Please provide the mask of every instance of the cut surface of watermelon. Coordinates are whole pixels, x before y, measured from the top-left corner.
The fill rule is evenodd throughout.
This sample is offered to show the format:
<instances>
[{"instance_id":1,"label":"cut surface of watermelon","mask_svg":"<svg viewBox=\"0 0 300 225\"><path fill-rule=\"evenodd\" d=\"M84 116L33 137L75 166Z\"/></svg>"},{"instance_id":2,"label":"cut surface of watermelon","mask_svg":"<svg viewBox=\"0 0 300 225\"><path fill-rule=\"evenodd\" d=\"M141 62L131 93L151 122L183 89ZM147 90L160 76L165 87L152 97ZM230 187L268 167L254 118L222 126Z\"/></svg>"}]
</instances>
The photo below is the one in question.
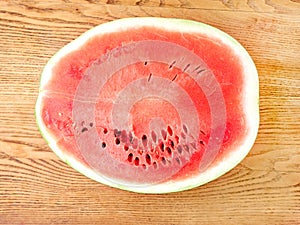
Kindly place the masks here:
<instances>
[{"instance_id":1,"label":"cut surface of watermelon","mask_svg":"<svg viewBox=\"0 0 300 225\"><path fill-rule=\"evenodd\" d=\"M214 180L237 165L249 152L256 138L259 122L258 97L258 76L254 63L244 48L236 41L224 32L205 24L189 20L154 18L127 18L103 24L88 31L64 47L48 61L41 76L40 91L36 106L36 119L41 132L51 148L61 159L83 174L95 180L113 187L143 193L162 193L186 190Z\"/></svg>"}]
</instances>

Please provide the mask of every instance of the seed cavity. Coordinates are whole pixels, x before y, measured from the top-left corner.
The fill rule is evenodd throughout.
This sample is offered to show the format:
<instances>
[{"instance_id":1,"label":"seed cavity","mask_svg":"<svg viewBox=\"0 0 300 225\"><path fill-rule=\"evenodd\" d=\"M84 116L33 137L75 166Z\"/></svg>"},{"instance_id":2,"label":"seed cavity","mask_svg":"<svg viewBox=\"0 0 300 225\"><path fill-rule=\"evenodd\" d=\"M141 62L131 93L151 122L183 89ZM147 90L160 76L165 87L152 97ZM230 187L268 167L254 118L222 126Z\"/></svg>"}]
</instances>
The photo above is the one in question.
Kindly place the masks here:
<instances>
[{"instance_id":1,"label":"seed cavity","mask_svg":"<svg viewBox=\"0 0 300 225\"><path fill-rule=\"evenodd\" d=\"M133 138L132 145L133 148L136 149L138 148L138 139L137 138Z\"/></svg>"},{"instance_id":2,"label":"seed cavity","mask_svg":"<svg viewBox=\"0 0 300 225\"><path fill-rule=\"evenodd\" d=\"M153 162L154 169L157 169L158 167L157 162Z\"/></svg>"},{"instance_id":3,"label":"seed cavity","mask_svg":"<svg viewBox=\"0 0 300 225\"><path fill-rule=\"evenodd\" d=\"M176 161L180 166L181 162L179 158L178 158L175 159Z\"/></svg>"},{"instance_id":4,"label":"seed cavity","mask_svg":"<svg viewBox=\"0 0 300 225\"><path fill-rule=\"evenodd\" d=\"M121 141L122 143L126 143L127 141L127 132L124 130L122 130L120 137L121 135Z\"/></svg>"},{"instance_id":5,"label":"seed cavity","mask_svg":"<svg viewBox=\"0 0 300 225\"><path fill-rule=\"evenodd\" d=\"M146 154L146 160L147 164L151 165L151 158L149 154Z\"/></svg>"},{"instance_id":6,"label":"seed cavity","mask_svg":"<svg viewBox=\"0 0 300 225\"><path fill-rule=\"evenodd\" d=\"M118 145L120 144L120 139L118 138L115 139L115 144Z\"/></svg>"},{"instance_id":7,"label":"seed cavity","mask_svg":"<svg viewBox=\"0 0 300 225\"><path fill-rule=\"evenodd\" d=\"M146 141L142 141L143 147L146 148L147 148L148 142L147 144L147 139Z\"/></svg>"},{"instance_id":8,"label":"seed cavity","mask_svg":"<svg viewBox=\"0 0 300 225\"><path fill-rule=\"evenodd\" d=\"M164 152L164 143L162 141L159 146L162 152Z\"/></svg>"},{"instance_id":9,"label":"seed cavity","mask_svg":"<svg viewBox=\"0 0 300 225\"><path fill-rule=\"evenodd\" d=\"M187 135L188 131L187 127L184 123L183 125L183 130Z\"/></svg>"},{"instance_id":10,"label":"seed cavity","mask_svg":"<svg viewBox=\"0 0 300 225\"><path fill-rule=\"evenodd\" d=\"M133 158L133 154L131 152L128 156L128 161L131 162L132 162Z\"/></svg>"},{"instance_id":11,"label":"seed cavity","mask_svg":"<svg viewBox=\"0 0 300 225\"><path fill-rule=\"evenodd\" d=\"M144 151L141 149L140 149L136 152L140 155L142 155Z\"/></svg>"},{"instance_id":12,"label":"seed cavity","mask_svg":"<svg viewBox=\"0 0 300 225\"><path fill-rule=\"evenodd\" d=\"M171 127L169 125L167 128L167 131L171 137L173 135L173 131Z\"/></svg>"},{"instance_id":13,"label":"seed cavity","mask_svg":"<svg viewBox=\"0 0 300 225\"><path fill-rule=\"evenodd\" d=\"M129 150L129 146L125 145L124 146L124 150L127 151Z\"/></svg>"},{"instance_id":14,"label":"seed cavity","mask_svg":"<svg viewBox=\"0 0 300 225\"><path fill-rule=\"evenodd\" d=\"M166 165L167 163L166 159L164 158L166 157L162 157L161 159L163 164Z\"/></svg>"},{"instance_id":15,"label":"seed cavity","mask_svg":"<svg viewBox=\"0 0 300 225\"><path fill-rule=\"evenodd\" d=\"M183 132L181 132L181 136L184 140L186 138L186 134Z\"/></svg>"},{"instance_id":16,"label":"seed cavity","mask_svg":"<svg viewBox=\"0 0 300 225\"><path fill-rule=\"evenodd\" d=\"M169 155L172 155L172 151L170 147L166 147L166 150Z\"/></svg>"},{"instance_id":17,"label":"seed cavity","mask_svg":"<svg viewBox=\"0 0 300 225\"><path fill-rule=\"evenodd\" d=\"M160 151L156 150L155 150L154 154L155 152L155 156L158 160L159 156L159 152Z\"/></svg>"},{"instance_id":18,"label":"seed cavity","mask_svg":"<svg viewBox=\"0 0 300 225\"><path fill-rule=\"evenodd\" d=\"M108 129L106 128L104 128L103 131L104 134L107 134L108 133Z\"/></svg>"},{"instance_id":19,"label":"seed cavity","mask_svg":"<svg viewBox=\"0 0 300 225\"><path fill-rule=\"evenodd\" d=\"M131 132L130 131L128 135L129 141L132 145L133 141L133 136Z\"/></svg>"},{"instance_id":20,"label":"seed cavity","mask_svg":"<svg viewBox=\"0 0 300 225\"><path fill-rule=\"evenodd\" d=\"M91 127L93 127L94 123L93 125L93 122L90 122L89 125Z\"/></svg>"},{"instance_id":21,"label":"seed cavity","mask_svg":"<svg viewBox=\"0 0 300 225\"><path fill-rule=\"evenodd\" d=\"M119 129L114 129L114 135L115 137L119 137L121 135L121 131L117 130Z\"/></svg>"},{"instance_id":22,"label":"seed cavity","mask_svg":"<svg viewBox=\"0 0 300 225\"><path fill-rule=\"evenodd\" d=\"M181 154L182 154L183 150L181 145L180 144L177 148L178 153Z\"/></svg>"},{"instance_id":23,"label":"seed cavity","mask_svg":"<svg viewBox=\"0 0 300 225\"><path fill-rule=\"evenodd\" d=\"M142 141L147 141L147 135L143 134L145 135L142 135Z\"/></svg>"},{"instance_id":24,"label":"seed cavity","mask_svg":"<svg viewBox=\"0 0 300 225\"><path fill-rule=\"evenodd\" d=\"M137 156L134 160L134 163L137 167L139 164L139 158Z\"/></svg>"},{"instance_id":25,"label":"seed cavity","mask_svg":"<svg viewBox=\"0 0 300 225\"><path fill-rule=\"evenodd\" d=\"M183 145L184 150L188 153L189 153L189 146L187 145Z\"/></svg>"},{"instance_id":26,"label":"seed cavity","mask_svg":"<svg viewBox=\"0 0 300 225\"><path fill-rule=\"evenodd\" d=\"M177 145L179 142L179 138L176 134L175 138Z\"/></svg>"},{"instance_id":27,"label":"seed cavity","mask_svg":"<svg viewBox=\"0 0 300 225\"><path fill-rule=\"evenodd\" d=\"M164 140L166 140L167 136L167 132L165 130L161 130L161 134Z\"/></svg>"},{"instance_id":28,"label":"seed cavity","mask_svg":"<svg viewBox=\"0 0 300 225\"><path fill-rule=\"evenodd\" d=\"M156 143L157 139L156 133L153 131L151 131L151 137L154 143Z\"/></svg>"},{"instance_id":29,"label":"seed cavity","mask_svg":"<svg viewBox=\"0 0 300 225\"><path fill-rule=\"evenodd\" d=\"M173 140L169 139L168 142L169 146L170 145L173 149L175 145Z\"/></svg>"},{"instance_id":30,"label":"seed cavity","mask_svg":"<svg viewBox=\"0 0 300 225\"><path fill-rule=\"evenodd\" d=\"M196 144L197 143L193 142L189 144L193 147L192 148L196 150L197 148L196 149Z\"/></svg>"}]
</instances>

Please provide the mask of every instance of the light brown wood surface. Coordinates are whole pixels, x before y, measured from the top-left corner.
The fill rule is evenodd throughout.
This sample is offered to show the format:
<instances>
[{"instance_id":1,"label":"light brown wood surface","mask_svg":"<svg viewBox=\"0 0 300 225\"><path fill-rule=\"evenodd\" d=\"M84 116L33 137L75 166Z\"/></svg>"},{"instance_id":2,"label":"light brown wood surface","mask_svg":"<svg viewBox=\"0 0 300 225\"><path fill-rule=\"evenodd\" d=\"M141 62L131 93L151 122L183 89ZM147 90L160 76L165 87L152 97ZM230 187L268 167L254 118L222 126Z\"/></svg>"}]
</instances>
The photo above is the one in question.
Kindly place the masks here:
<instances>
[{"instance_id":1,"label":"light brown wood surface","mask_svg":"<svg viewBox=\"0 0 300 225\"><path fill-rule=\"evenodd\" d=\"M157 224L199 224L203 225L220 224L248 224L293 225L300 224L300 4L299 0L214 0L210 1L182 0L100 0L16 1L0 0L0 224ZM111 188L95 182L78 173L61 161L49 148L39 132L35 122L34 107L38 92L40 75L44 65L55 52L82 33L98 24L120 18L137 16L177 17L201 21L221 29L234 37L243 44L255 61L259 73L260 85L260 111L261 119L259 132L255 145L247 157L234 169L220 178L206 185L184 192L162 195L148 195L132 193Z\"/></svg>"}]
</instances>

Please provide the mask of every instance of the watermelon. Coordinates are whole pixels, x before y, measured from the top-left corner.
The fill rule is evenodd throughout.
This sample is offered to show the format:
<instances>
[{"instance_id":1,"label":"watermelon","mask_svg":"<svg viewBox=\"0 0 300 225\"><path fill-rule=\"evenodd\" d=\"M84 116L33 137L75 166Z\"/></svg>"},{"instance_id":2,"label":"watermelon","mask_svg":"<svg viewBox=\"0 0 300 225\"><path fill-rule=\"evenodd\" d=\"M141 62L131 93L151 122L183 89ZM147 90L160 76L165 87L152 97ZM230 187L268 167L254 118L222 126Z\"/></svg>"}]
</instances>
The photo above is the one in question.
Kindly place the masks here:
<instances>
[{"instance_id":1,"label":"watermelon","mask_svg":"<svg viewBox=\"0 0 300 225\"><path fill-rule=\"evenodd\" d=\"M164 193L186 190L204 184L217 178L235 167L247 154L254 143L258 130L259 121L258 90L258 75L252 59L243 47L234 39L225 33L213 27L199 22L179 19L153 18L126 18L102 24L88 31L58 51L49 61L45 67L41 76L40 89L35 111L39 129L51 148L59 158L89 178L110 186L126 190L143 193Z\"/></svg>"}]
</instances>

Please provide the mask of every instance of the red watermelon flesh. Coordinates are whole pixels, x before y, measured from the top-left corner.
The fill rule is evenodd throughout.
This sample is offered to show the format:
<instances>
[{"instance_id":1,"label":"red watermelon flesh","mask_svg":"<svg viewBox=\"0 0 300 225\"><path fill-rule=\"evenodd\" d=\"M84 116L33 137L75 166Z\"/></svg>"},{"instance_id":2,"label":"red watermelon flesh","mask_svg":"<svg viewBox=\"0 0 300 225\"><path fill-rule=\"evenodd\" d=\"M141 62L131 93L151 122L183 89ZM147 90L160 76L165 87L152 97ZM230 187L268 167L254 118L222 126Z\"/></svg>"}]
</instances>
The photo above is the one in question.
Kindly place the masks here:
<instances>
[{"instance_id":1,"label":"red watermelon flesh","mask_svg":"<svg viewBox=\"0 0 300 225\"><path fill-rule=\"evenodd\" d=\"M180 28L182 21L169 19L139 18L113 22L123 24L125 28L120 25L108 31L99 29L91 32L70 48L65 47L55 59L46 66L41 83L41 91L37 106L38 121L45 138L58 149L60 157L67 161L75 160L83 169L69 163L81 172L95 179L101 176L101 182L125 189L143 192L160 192L156 187L167 184L168 188L160 191L165 192L186 189L193 185L188 182L206 173L209 169L225 162L234 151L248 152L254 141L258 125L258 115L257 74L251 59L246 62L251 64L249 70L242 55L246 54L240 46L228 37L220 38L214 29L199 23L186 21L197 28L190 32ZM168 28L167 24L160 24L160 21L177 25L179 28ZM230 167L235 167L236 161L241 161L241 157L232 161ZM206 179L206 183L217 176L213 174ZM250 87L254 94L247 97ZM229 167L224 166L222 173L227 172ZM250 78L255 81L248 85ZM240 150L241 146L247 150Z\"/></svg>"}]
</instances>

